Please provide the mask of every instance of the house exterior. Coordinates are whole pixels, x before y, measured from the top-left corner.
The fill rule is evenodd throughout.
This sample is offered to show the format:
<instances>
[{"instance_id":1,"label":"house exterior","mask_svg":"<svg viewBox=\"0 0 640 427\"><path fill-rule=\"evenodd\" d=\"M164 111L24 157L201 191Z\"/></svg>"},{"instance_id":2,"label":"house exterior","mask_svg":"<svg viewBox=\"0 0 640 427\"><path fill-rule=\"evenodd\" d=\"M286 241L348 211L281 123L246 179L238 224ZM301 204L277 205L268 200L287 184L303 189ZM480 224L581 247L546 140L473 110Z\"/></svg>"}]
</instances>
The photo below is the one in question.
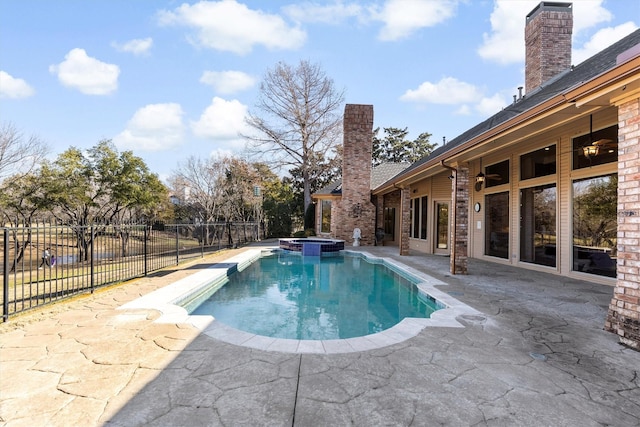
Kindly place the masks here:
<instances>
[{"instance_id":1,"label":"house exterior","mask_svg":"<svg viewBox=\"0 0 640 427\"><path fill-rule=\"evenodd\" d=\"M541 2L525 19L525 93L515 96L512 104L457 137L372 190L369 198L375 207L373 225L366 230L384 227L384 211L393 208L398 222L394 233L398 238L383 244L397 246L400 253L449 254L452 274L466 274L468 257L612 285L613 295L604 329L618 334L623 344L640 350L640 29L578 65L571 66L572 3ZM344 222L339 212L331 217L331 224ZM372 237L362 244L372 244Z\"/></svg>"}]
</instances>

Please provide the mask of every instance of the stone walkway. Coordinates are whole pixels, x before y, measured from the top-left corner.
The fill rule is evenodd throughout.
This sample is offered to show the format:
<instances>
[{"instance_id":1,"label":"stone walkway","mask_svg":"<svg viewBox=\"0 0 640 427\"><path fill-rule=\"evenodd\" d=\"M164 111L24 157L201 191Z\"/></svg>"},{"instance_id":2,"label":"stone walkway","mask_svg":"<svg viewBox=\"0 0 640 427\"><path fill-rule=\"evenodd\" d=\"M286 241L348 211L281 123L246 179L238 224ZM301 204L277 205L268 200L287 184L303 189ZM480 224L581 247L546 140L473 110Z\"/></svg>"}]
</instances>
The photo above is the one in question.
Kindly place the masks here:
<instances>
[{"instance_id":1,"label":"stone walkway","mask_svg":"<svg viewBox=\"0 0 640 427\"><path fill-rule=\"evenodd\" d=\"M341 354L294 354L256 350L216 340L188 324L154 324L160 313L153 310L116 310L121 305L224 260L243 250L228 251L153 277L140 279L15 317L0 326L0 425L13 426L239 426L243 425L302 426L374 425L413 426L449 425L534 426L640 426L640 353L619 345L616 336L602 330L612 287L475 260L471 260L469 276L448 275L448 258L418 255L399 257L395 248L361 247L370 253L393 258L449 284L440 288L482 314L459 319L465 328L428 327L411 339L374 350Z\"/></svg>"}]
</instances>

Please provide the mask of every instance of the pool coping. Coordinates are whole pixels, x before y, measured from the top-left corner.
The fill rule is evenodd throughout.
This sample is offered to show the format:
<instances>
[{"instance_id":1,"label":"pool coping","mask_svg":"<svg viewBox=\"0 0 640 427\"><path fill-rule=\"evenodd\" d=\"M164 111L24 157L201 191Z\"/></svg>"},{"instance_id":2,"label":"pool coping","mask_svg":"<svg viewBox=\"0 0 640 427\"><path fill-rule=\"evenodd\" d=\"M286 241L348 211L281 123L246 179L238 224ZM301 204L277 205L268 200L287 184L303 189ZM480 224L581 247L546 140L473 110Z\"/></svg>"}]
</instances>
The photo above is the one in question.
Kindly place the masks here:
<instances>
[{"instance_id":1,"label":"pool coping","mask_svg":"<svg viewBox=\"0 0 640 427\"><path fill-rule=\"evenodd\" d=\"M456 319L462 316L468 317L483 316L483 314L435 287L448 284L390 258L376 256L364 251L353 251L345 250L342 252L360 255L372 261L385 263L398 270L406 272L420 280L417 286L420 291L429 295L447 307L435 311L430 318L405 318L393 327L377 333L355 338L326 340L299 340L265 337L233 328L216 320L213 316L188 314L186 309L176 304L210 286L212 282L220 282L237 269L242 269L260 257L264 251L278 250L278 246L251 249L189 276L118 307L122 310L157 310L161 315L153 322L160 323L186 323L193 326L209 337L232 344L265 351L296 353L332 354L357 352L376 349L399 343L416 336L426 327L447 327L460 328L465 326Z\"/></svg>"}]
</instances>

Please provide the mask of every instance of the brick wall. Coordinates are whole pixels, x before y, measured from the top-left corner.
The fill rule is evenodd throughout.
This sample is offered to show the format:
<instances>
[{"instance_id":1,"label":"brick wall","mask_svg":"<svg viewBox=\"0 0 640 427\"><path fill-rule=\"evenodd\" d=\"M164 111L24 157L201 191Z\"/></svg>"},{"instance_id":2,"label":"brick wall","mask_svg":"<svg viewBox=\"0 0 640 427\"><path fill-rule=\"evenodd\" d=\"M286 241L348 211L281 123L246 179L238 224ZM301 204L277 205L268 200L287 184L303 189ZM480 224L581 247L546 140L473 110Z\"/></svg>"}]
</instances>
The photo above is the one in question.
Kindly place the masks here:
<instances>
[{"instance_id":1,"label":"brick wall","mask_svg":"<svg viewBox=\"0 0 640 427\"><path fill-rule=\"evenodd\" d=\"M411 212L411 200L410 187L401 189L400 197L401 205L401 219L400 230L401 234L400 239L400 255L409 255L410 251L410 246Z\"/></svg>"},{"instance_id":2,"label":"brick wall","mask_svg":"<svg viewBox=\"0 0 640 427\"><path fill-rule=\"evenodd\" d=\"M542 2L526 17L525 36L525 90L527 94L561 72L569 69L571 65L571 41L573 22L571 3L558 3Z\"/></svg>"},{"instance_id":3,"label":"brick wall","mask_svg":"<svg viewBox=\"0 0 640 427\"><path fill-rule=\"evenodd\" d=\"M342 197L340 201L335 203L334 215L332 215L332 233L335 238L346 240L348 244L353 242L353 228L360 228L362 234L361 245L373 245L375 241L376 208L371 201L371 171L373 127L373 105L346 104L343 122L344 129L343 138Z\"/></svg>"},{"instance_id":4,"label":"brick wall","mask_svg":"<svg viewBox=\"0 0 640 427\"><path fill-rule=\"evenodd\" d=\"M454 224L450 229L453 253L450 259L450 270L452 274L467 274L468 270L468 245L469 223L469 166L467 164L457 166L456 178L452 182L452 194L456 195L452 201L452 206L454 206L454 211L452 216Z\"/></svg>"},{"instance_id":5,"label":"brick wall","mask_svg":"<svg viewBox=\"0 0 640 427\"><path fill-rule=\"evenodd\" d=\"M618 222L617 245L618 250L617 267L617 280L604 329L618 334L622 343L640 351L640 99L636 98L618 105L619 130L618 141Z\"/></svg>"}]
</instances>

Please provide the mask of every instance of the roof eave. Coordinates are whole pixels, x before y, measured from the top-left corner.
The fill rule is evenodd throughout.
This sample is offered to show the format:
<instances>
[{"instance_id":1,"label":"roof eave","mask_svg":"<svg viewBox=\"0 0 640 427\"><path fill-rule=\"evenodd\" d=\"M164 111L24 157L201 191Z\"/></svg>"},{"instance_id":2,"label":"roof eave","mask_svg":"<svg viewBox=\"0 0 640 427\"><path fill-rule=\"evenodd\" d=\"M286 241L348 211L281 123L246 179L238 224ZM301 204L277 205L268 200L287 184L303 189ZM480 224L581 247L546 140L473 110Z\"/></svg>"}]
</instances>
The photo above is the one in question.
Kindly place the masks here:
<instances>
[{"instance_id":1,"label":"roof eave","mask_svg":"<svg viewBox=\"0 0 640 427\"><path fill-rule=\"evenodd\" d=\"M534 122L538 119L558 111L562 108L574 106L578 107L607 94L615 95L615 91L622 92L627 90L627 86L632 85L640 85L640 55L603 73L588 81L568 89L556 95L520 114L511 118L489 130L431 159L420 167L401 174L377 188L374 194L385 193L409 185L417 177L432 169L438 168L439 173L443 161L448 163L456 160L455 157L475 146L496 138L520 127Z\"/></svg>"}]
</instances>

